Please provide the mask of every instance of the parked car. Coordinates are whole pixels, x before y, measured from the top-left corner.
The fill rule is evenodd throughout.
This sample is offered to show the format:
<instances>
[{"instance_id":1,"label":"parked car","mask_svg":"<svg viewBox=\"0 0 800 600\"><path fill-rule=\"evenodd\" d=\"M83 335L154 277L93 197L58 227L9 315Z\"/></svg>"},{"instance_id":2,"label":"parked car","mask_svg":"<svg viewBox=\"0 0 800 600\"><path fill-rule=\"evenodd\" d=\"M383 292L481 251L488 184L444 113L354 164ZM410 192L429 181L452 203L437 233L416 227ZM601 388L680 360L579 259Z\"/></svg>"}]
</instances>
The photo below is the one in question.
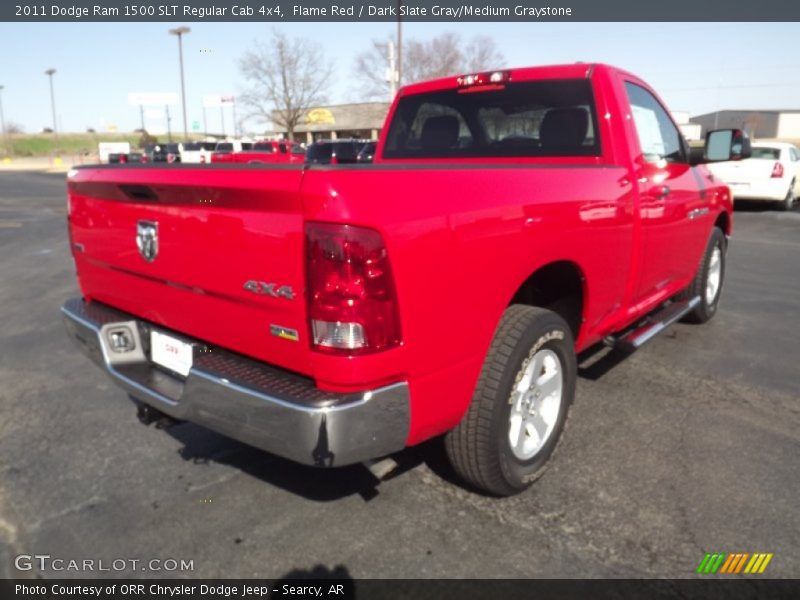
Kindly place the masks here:
<instances>
[{"instance_id":1,"label":"parked car","mask_svg":"<svg viewBox=\"0 0 800 600\"><path fill-rule=\"evenodd\" d=\"M351 139L340 139L336 140L322 140L310 144L306 150L305 157L306 164L339 164L356 163L358 159L358 154L366 142L365 140Z\"/></svg>"},{"instance_id":2,"label":"parked car","mask_svg":"<svg viewBox=\"0 0 800 600\"><path fill-rule=\"evenodd\" d=\"M183 144L180 155L182 163L187 163L194 164L211 162L211 155L215 150L216 146L216 142L189 142Z\"/></svg>"},{"instance_id":3,"label":"parked car","mask_svg":"<svg viewBox=\"0 0 800 600\"><path fill-rule=\"evenodd\" d=\"M147 162L146 155L142 152L130 152L126 153L110 153L108 156L108 164L117 164L138 163Z\"/></svg>"},{"instance_id":4,"label":"parked car","mask_svg":"<svg viewBox=\"0 0 800 600\"><path fill-rule=\"evenodd\" d=\"M709 167L712 173L729 185L736 199L766 201L774 203L783 210L791 210L800 192L800 151L793 144L776 142L759 142L752 144L752 157L741 161L716 163Z\"/></svg>"},{"instance_id":5,"label":"parked car","mask_svg":"<svg viewBox=\"0 0 800 600\"><path fill-rule=\"evenodd\" d=\"M253 142L234 140L232 141L223 141L216 144L215 149L211 156L211 162L219 163L228 162L236 162L233 155L240 152L249 150L253 147Z\"/></svg>"},{"instance_id":6,"label":"parked car","mask_svg":"<svg viewBox=\"0 0 800 600\"><path fill-rule=\"evenodd\" d=\"M143 153L146 157L145 162L165 162L172 163L181 162L182 143L162 143L160 144L149 144L145 146Z\"/></svg>"},{"instance_id":7,"label":"parked car","mask_svg":"<svg viewBox=\"0 0 800 600\"><path fill-rule=\"evenodd\" d=\"M541 475L561 436L577 384L577 353L604 343L631 352L680 319L705 323L717 313L724 281L726 252L733 216L729 186L710 177L704 162L749 157L749 140L737 129L709 132L704 153L693 155L663 102L645 82L630 73L602 64L574 64L462 75L405 86L393 101L370 169L317 162L355 162L359 141L317 143L309 149L309 164L295 170L272 164L237 170L76 168L68 178L68 226L81 295L62 306L68 332L80 348L135 400L142 422L188 420L298 462L321 467L368 463L442 434L452 467L467 482L497 496L518 493Z\"/></svg>"},{"instance_id":8,"label":"parked car","mask_svg":"<svg viewBox=\"0 0 800 600\"><path fill-rule=\"evenodd\" d=\"M369 141L364 144L358 154L357 159L357 163L372 163L377 145L377 141Z\"/></svg>"},{"instance_id":9,"label":"parked car","mask_svg":"<svg viewBox=\"0 0 800 600\"><path fill-rule=\"evenodd\" d=\"M250 149L245 149L225 156L227 162L257 164L262 163L266 164L273 163L304 163L305 149L297 142L285 140L267 140L255 142Z\"/></svg>"}]
</instances>

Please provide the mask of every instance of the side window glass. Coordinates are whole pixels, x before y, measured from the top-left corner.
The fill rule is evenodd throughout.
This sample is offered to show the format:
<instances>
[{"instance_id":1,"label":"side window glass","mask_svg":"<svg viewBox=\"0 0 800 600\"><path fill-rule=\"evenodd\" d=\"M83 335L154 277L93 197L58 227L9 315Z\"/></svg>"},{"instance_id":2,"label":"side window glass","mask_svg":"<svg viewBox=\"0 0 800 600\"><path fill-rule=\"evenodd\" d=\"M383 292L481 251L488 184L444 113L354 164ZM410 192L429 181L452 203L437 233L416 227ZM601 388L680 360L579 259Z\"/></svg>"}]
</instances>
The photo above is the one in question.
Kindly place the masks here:
<instances>
[{"instance_id":1,"label":"side window glass","mask_svg":"<svg viewBox=\"0 0 800 600\"><path fill-rule=\"evenodd\" d=\"M644 158L649 162L656 162L663 159L669 162L685 162L680 132L674 125L665 109L650 92L639 86L627 81L625 85L631 107L631 111L640 145Z\"/></svg>"}]
</instances>

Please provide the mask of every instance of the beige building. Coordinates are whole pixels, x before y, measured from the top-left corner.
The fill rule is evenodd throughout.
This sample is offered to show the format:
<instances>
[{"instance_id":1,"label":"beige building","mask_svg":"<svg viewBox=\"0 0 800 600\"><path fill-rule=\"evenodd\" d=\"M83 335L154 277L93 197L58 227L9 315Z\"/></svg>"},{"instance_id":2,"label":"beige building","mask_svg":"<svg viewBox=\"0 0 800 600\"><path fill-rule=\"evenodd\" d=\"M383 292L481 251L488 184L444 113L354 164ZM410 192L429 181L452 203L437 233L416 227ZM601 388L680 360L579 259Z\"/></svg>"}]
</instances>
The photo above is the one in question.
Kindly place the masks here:
<instances>
[{"instance_id":1,"label":"beige building","mask_svg":"<svg viewBox=\"0 0 800 600\"><path fill-rule=\"evenodd\" d=\"M377 139L385 120L390 104L383 102L357 103L317 107L308 111L304 119L295 130L295 139L301 142L311 143L318 140L327 139L352 138L365 139ZM275 134L286 136L286 130L276 129Z\"/></svg>"},{"instance_id":2,"label":"beige building","mask_svg":"<svg viewBox=\"0 0 800 600\"><path fill-rule=\"evenodd\" d=\"M692 117L689 121L701 125L704 133L710 130L722 128L737 128L745 130L751 137L762 139L800 139L800 110L795 109L787 110L723 110Z\"/></svg>"}]
</instances>

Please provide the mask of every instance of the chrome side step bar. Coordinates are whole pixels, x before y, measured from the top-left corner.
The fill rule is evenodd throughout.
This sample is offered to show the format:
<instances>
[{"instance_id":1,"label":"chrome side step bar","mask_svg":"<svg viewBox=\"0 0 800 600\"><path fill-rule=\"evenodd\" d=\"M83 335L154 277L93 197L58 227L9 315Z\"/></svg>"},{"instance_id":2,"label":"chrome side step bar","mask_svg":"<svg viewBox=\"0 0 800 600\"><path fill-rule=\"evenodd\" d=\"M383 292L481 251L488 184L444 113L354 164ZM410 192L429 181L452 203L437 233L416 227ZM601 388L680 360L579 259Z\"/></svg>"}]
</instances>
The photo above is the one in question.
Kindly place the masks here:
<instances>
[{"instance_id":1,"label":"chrome side step bar","mask_svg":"<svg viewBox=\"0 0 800 600\"><path fill-rule=\"evenodd\" d=\"M612 337L607 340L608 345L625 352L633 352L645 344L696 307L701 301L700 295L689 299L673 302L648 316L642 324L628 332L618 337Z\"/></svg>"}]
</instances>

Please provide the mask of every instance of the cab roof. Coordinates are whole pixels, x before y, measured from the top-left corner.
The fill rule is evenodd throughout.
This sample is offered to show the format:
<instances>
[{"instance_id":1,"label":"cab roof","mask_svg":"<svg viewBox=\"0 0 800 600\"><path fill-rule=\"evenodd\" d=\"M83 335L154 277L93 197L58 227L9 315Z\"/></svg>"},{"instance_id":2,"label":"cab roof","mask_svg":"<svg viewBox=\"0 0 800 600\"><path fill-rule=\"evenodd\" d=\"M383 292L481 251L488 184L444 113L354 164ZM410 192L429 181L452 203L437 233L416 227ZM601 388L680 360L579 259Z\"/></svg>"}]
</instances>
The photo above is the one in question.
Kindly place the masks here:
<instances>
[{"instance_id":1,"label":"cab roof","mask_svg":"<svg viewBox=\"0 0 800 600\"><path fill-rule=\"evenodd\" d=\"M587 63L579 62L568 64L539 66L504 69L488 69L480 72L491 73L497 71L509 72L511 81L520 81L558 79L569 79L590 78L595 71L604 70L625 72L610 65L598 63ZM456 89L458 85L458 78L466 74L461 73L446 77L412 84L402 87L399 92L400 96L450 89Z\"/></svg>"}]
</instances>

